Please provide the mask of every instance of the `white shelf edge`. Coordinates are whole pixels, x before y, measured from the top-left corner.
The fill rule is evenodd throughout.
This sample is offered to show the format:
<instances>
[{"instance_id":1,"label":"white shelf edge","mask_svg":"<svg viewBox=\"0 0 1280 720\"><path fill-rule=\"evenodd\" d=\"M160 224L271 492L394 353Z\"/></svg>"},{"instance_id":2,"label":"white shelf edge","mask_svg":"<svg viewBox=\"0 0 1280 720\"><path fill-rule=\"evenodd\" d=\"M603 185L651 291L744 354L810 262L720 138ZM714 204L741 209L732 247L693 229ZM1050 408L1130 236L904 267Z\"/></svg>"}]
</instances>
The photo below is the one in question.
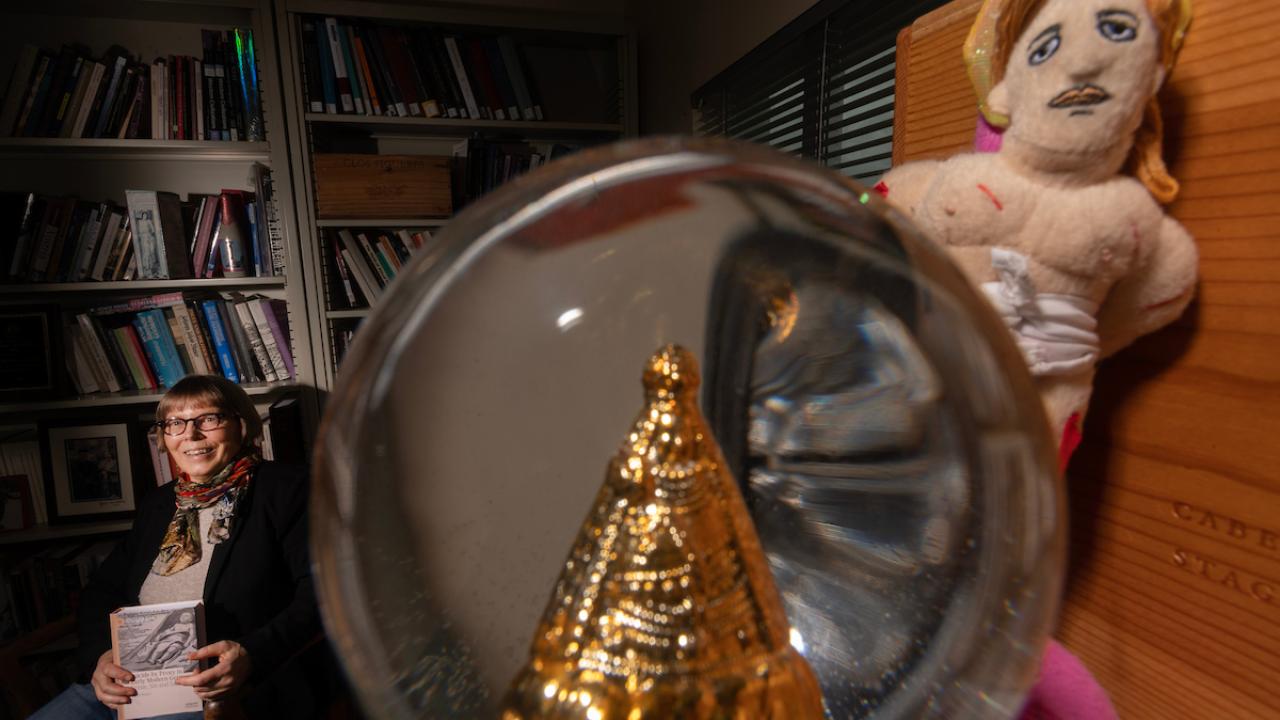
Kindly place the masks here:
<instances>
[{"instance_id":1,"label":"white shelf edge","mask_svg":"<svg viewBox=\"0 0 1280 720\"><path fill-rule=\"evenodd\" d=\"M424 218L410 219L404 218L390 219L347 218L343 219L324 219L315 221L316 227L322 228L333 227L398 227L405 228L428 227L442 227L450 220L446 218Z\"/></svg>"},{"instance_id":2,"label":"white shelf edge","mask_svg":"<svg viewBox=\"0 0 1280 720\"><path fill-rule=\"evenodd\" d=\"M165 391L161 390L134 390L109 393L98 393L73 397L39 401L12 402L0 404L0 415L12 415L18 413L57 410L82 410L88 408L121 407L135 405L145 405L157 403L163 396ZM278 390L286 390L300 386L292 381L269 383L243 383L239 385L251 396L262 396Z\"/></svg>"},{"instance_id":3,"label":"white shelf edge","mask_svg":"<svg viewBox=\"0 0 1280 720\"><path fill-rule=\"evenodd\" d=\"M90 522L79 524L45 525L39 525L23 530L16 530L0 534L0 545L43 541L107 533L121 532L129 530L132 525L132 520L122 520Z\"/></svg>"},{"instance_id":4,"label":"white shelf edge","mask_svg":"<svg viewBox=\"0 0 1280 720\"><path fill-rule=\"evenodd\" d=\"M325 311L326 318L331 320L340 319L365 318L370 314L371 310L367 308L363 309Z\"/></svg>"},{"instance_id":5,"label":"white shelf edge","mask_svg":"<svg viewBox=\"0 0 1280 720\"><path fill-rule=\"evenodd\" d=\"M486 7L469 8L459 3L443 4L363 1L356 8L344 0L290 0L287 11L292 14L348 15L394 21L428 22L434 24L451 24L491 26L495 24L493 9ZM547 12L512 6L502 12L502 19L498 24L508 28L619 35L623 34L629 29L623 17L602 13L587 13L576 11L560 13L549 21Z\"/></svg>"},{"instance_id":6,"label":"white shelf edge","mask_svg":"<svg viewBox=\"0 0 1280 720\"><path fill-rule=\"evenodd\" d=\"M567 123L543 121L512 121L498 120L371 116L349 114L309 113L304 114L305 120L312 123L375 127L384 126L465 133L474 130L506 130L519 131L531 136L566 133L622 134L624 129L622 123Z\"/></svg>"},{"instance_id":7,"label":"white shelf edge","mask_svg":"<svg viewBox=\"0 0 1280 720\"><path fill-rule=\"evenodd\" d=\"M267 277L191 279L169 280L145 280L94 282L39 283L0 283L0 296L13 295L83 293L131 292L163 290L191 290L221 288L250 288L283 287L287 284L285 276Z\"/></svg>"},{"instance_id":8,"label":"white shelf edge","mask_svg":"<svg viewBox=\"0 0 1280 720\"><path fill-rule=\"evenodd\" d=\"M267 142L86 138L0 137L0 156L11 157L28 155L46 159L56 157L71 159L102 158L144 158L148 160L256 161L269 164L271 153Z\"/></svg>"}]
</instances>

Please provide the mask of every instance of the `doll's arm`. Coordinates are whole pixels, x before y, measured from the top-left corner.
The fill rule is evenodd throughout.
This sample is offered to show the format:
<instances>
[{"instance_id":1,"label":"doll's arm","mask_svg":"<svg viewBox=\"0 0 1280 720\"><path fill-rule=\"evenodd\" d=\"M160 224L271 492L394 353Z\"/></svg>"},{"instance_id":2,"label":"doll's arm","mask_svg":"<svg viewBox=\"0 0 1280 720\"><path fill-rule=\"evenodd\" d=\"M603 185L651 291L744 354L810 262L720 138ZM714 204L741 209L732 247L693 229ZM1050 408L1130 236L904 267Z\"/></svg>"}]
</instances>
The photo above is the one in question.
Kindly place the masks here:
<instances>
[{"instance_id":1,"label":"doll's arm","mask_svg":"<svg viewBox=\"0 0 1280 720\"><path fill-rule=\"evenodd\" d=\"M1146 255L1145 261L1113 287L1107 297L1099 314L1099 333L1103 357L1109 355L1127 345L1139 336L1156 330L1178 318L1191 301L1196 281L1198 254L1193 238L1181 225L1168 216L1163 216L1156 245Z\"/></svg>"},{"instance_id":2,"label":"doll's arm","mask_svg":"<svg viewBox=\"0 0 1280 720\"><path fill-rule=\"evenodd\" d=\"M908 216L914 216L916 209L938 171L941 164L938 160L923 160L906 163L893 168L884 175L876 187L892 205Z\"/></svg>"}]
</instances>

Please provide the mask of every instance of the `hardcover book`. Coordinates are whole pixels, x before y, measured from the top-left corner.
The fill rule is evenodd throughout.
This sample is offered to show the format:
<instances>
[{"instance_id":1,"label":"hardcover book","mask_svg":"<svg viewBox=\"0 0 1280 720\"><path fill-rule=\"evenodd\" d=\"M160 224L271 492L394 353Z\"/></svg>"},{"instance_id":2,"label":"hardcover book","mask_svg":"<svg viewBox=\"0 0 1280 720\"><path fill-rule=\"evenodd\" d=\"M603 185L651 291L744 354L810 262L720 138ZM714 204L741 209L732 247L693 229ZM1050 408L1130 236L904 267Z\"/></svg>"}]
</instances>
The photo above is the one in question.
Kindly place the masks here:
<instances>
[{"instance_id":1,"label":"hardcover book","mask_svg":"<svg viewBox=\"0 0 1280 720\"><path fill-rule=\"evenodd\" d=\"M205 644L203 601L195 600L170 603L126 607L115 610L110 616L113 661L135 675L131 685L138 693L118 711L120 720L126 720L202 710L203 705L194 688L176 684L176 678L199 670L200 662L187 659L188 655Z\"/></svg>"}]
</instances>

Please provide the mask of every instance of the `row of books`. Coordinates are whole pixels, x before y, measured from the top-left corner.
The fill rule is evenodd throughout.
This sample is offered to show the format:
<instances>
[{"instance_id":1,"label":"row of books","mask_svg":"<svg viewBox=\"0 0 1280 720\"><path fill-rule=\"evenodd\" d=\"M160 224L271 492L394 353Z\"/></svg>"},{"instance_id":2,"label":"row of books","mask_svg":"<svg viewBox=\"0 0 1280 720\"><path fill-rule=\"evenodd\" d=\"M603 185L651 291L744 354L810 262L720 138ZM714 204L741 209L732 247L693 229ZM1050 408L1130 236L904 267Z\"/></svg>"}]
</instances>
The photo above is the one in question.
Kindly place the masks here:
<instances>
[{"instance_id":1,"label":"row of books","mask_svg":"<svg viewBox=\"0 0 1280 720\"><path fill-rule=\"evenodd\" d=\"M141 298L76 314L64 324L65 355L72 382L80 394L138 389L153 390L171 386L187 374L220 374L235 382L267 382L286 381L296 377L285 301L235 293L189 297L180 291Z\"/></svg>"},{"instance_id":2,"label":"row of books","mask_svg":"<svg viewBox=\"0 0 1280 720\"><path fill-rule=\"evenodd\" d=\"M392 230L367 228L347 229L328 228L324 230L330 274L330 307L334 309L350 309L367 307L377 299L415 252L431 242L430 231L421 228Z\"/></svg>"},{"instance_id":3,"label":"row of books","mask_svg":"<svg viewBox=\"0 0 1280 720\"><path fill-rule=\"evenodd\" d=\"M490 140L477 137L473 137L455 142L452 153L455 158L451 183L453 206L456 210L511 179L532 169L578 150L580 146L561 143Z\"/></svg>"},{"instance_id":4,"label":"row of books","mask_svg":"<svg viewBox=\"0 0 1280 720\"><path fill-rule=\"evenodd\" d=\"M115 541L87 541L48 548L35 554L15 553L5 557L0 575L0 631L0 642L11 640L49 623L71 615L78 606L79 596L89 578L114 547Z\"/></svg>"},{"instance_id":5,"label":"row of books","mask_svg":"<svg viewBox=\"0 0 1280 720\"><path fill-rule=\"evenodd\" d=\"M329 329L333 358L333 369L337 370L354 341L355 335L363 318L347 318L332 322Z\"/></svg>"},{"instance_id":6,"label":"row of books","mask_svg":"<svg viewBox=\"0 0 1280 720\"><path fill-rule=\"evenodd\" d=\"M512 120L543 120L543 110L533 77L527 72L520 48L510 35L463 35L426 28L389 26L330 17L302 16L301 23L303 66L308 104L312 112L349 114Z\"/></svg>"},{"instance_id":7,"label":"row of books","mask_svg":"<svg viewBox=\"0 0 1280 720\"><path fill-rule=\"evenodd\" d=\"M57 52L26 44L21 49L0 108L0 135L32 137L177 139L198 140L263 140L264 132L253 35L249 29L207 30L202 30L203 51L202 58L173 54L147 63L114 45L98 60L83 46L64 45Z\"/></svg>"},{"instance_id":8,"label":"row of books","mask_svg":"<svg viewBox=\"0 0 1280 720\"><path fill-rule=\"evenodd\" d=\"M203 278L220 276L283 276L285 253L283 236L269 171L258 165L258 192L224 189L219 194L191 195L185 203L175 193L145 190L127 190L125 208L108 201L90 202L71 196L56 197L30 193L0 193L0 277L11 282L55 282ZM239 256L227 248L240 247Z\"/></svg>"}]
</instances>

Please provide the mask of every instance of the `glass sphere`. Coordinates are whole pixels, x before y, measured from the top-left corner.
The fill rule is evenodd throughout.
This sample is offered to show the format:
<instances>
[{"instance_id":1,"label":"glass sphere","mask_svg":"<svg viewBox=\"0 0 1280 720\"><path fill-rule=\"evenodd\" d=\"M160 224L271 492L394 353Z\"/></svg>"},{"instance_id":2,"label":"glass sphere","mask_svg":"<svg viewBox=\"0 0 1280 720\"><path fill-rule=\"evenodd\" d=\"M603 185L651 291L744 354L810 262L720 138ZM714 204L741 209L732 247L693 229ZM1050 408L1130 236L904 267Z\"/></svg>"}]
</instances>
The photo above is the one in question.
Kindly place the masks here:
<instances>
[{"instance_id":1,"label":"glass sphere","mask_svg":"<svg viewBox=\"0 0 1280 720\"><path fill-rule=\"evenodd\" d=\"M361 328L328 402L318 444L312 541L326 626L371 717L495 717L507 687L528 658L530 645L561 568L612 458L641 405L641 371L656 348L678 342L700 362L702 411L746 500L790 624L790 641L812 667L830 717L997 718L1015 715L1032 681L1056 610L1064 563L1064 510L1051 440L1030 378L1007 330L941 251L923 239L878 196L823 168L752 145L659 138L588 150L519 178L459 213L431 248L409 263Z\"/></svg>"}]
</instances>

